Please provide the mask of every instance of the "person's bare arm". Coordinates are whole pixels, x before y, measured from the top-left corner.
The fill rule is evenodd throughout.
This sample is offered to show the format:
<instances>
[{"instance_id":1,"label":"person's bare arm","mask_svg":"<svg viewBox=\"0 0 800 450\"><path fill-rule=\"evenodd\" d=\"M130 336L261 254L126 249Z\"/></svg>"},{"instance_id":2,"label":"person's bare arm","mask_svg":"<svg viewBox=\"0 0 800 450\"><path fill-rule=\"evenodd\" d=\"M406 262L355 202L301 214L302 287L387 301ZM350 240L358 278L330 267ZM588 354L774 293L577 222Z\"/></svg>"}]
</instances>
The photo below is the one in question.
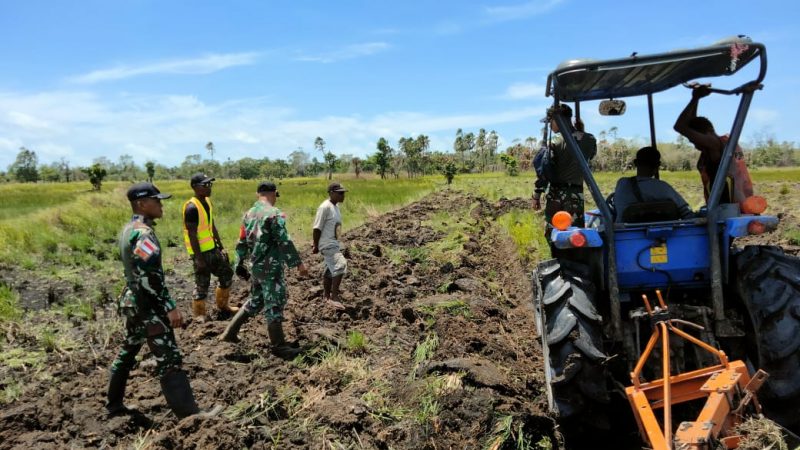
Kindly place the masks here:
<instances>
[{"instance_id":1,"label":"person's bare arm","mask_svg":"<svg viewBox=\"0 0 800 450\"><path fill-rule=\"evenodd\" d=\"M693 88L691 100L677 118L674 126L674 130L688 139L699 150L706 150L710 153L714 153L720 146L719 139L709 134L699 132L690 128L689 124L691 120L697 116L697 110L700 99L710 94L710 87L707 85L697 85ZM710 154L712 161L715 155ZM718 161L719 156L715 157Z\"/></svg>"},{"instance_id":2,"label":"person's bare arm","mask_svg":"<svg viewBox=\"0 0 800 450\"><path fill-rule=\"evenodd\" d=\"M312 253L316 254L317 253L319 252L319 247L318 249L319 242L321 235L321 230L319 229L314 229L313 232L313 244Z\"/></svg>"}]
</instances>

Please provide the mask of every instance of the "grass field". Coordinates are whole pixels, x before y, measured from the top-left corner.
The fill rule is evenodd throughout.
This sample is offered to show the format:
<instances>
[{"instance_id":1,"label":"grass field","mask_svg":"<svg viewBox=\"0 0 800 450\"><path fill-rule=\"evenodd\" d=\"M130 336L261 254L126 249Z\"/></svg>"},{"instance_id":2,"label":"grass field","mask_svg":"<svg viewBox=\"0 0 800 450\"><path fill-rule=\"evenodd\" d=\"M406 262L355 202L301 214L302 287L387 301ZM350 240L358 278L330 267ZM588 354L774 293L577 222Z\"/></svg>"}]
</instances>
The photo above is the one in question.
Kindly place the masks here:
<instances>
[{"instance_id":1,"label":"grass field","mask_svg":"<svg viewBox=\"0 0 800 450\"><path fill-rule=\"evenodd\" d=\"M0 256L0 262L27 267L35 267L42 263L56 263L64 265L78 265L98 268L118 254L114 244L119 230L132 213L124 195L129 183L107 183L101 192L90 192L85 182L64 184L18 185L14 184L0 186ZM368 218L417 200L444 182L434 178L423 178L412 180L387 180L371 179L347 180L351 192L342 207L345 230L356 226ZM317 206L328 195L324 192L328 181L321 179L294 179L280 183L281 196L277 205L288 214L289 230L298 243L307 243L310 239L310 228ZM241 215L256 201L255 182L249 181L221 180L215 184L212 198L214 202L216 225L226 246L232 248L236 241ZM172 193L174 198L164 201L164 217L159 222L157 229L162 245L182 247L181 209L184 201L191 197L191 190L185 180L157 183L162 192Z\"/></svg>"},{"instance_id":2,"label":"grass field","mask_svg":"<svg viewBox=\"0 0 800 450\"><path fill-rule=\"evenodd\" d=\"M128 183L107 183L101 192L90 191L86 182L30 185L12 184L0 185L0 263L31 268L50 263L66 266L84 266L100 269L110 260L116 260L117 251L114 244L119 230L131 214L125 195ZM415 179L383 180L373 178L345 179L349 192L342 209L345 230L355 227L370 218L414 201L434 190L446 186L441 176L429 176ZM290 233L298 244L307 244L310 240L310 228L316 208L326 196L324 179L291 179L280 183L281 196L277 205L287 213ZM241 215L255 200L255 181L221 180L214 185L215 220L226 247L232 248L235 243ZM530 197L533 176L530 172L514 178L498 173L457 176L451 188L470 192L494 201L500 198ZM186 180L156 183L162 191L172 193L174 198L165 201L165 215L158 225L157 231L163 244L182 250L181 209L184 201L192 195ZM800 180L800 169L753 170L752 174L758 189L769 199L778 199L796 191ZM703 204L697 172L662 172L662 178L673 185L695 209ZM596 178L604 195L610 193L620 173L599 173ZM535 213L515 217L514 222L534 221ZM587 209L594 207L591 196L587 195Z\"/></svg>"},{"instance_id":3,"label":"grass field","mask_svg":"<svg viewBox=\"0 0 800 450\"><path fill-rule=\"evenodd\" d=\"M131 214L125 195L128 183L108 182L100 193L89 190L88 182L26 185L14 184L0 185L0 263L8 269L23 268L34 272L44 280L53 279L79 284L87 271L107 278L111 284L118 281L119 264L116 244L117 234ZM342 180L350 190L342 209L345 230L355 227L371 218L417 200L434 190L447 188L441 175L413 179L383 180L372 177L356 179L347 176ZM327 179L286 179L278 185L281 195L278 206L287 213L289 230L298 246L310 245L311 225L317 206L326 196ZM232 249L236 241L241 215L255 202L255 181L221 180L214 185L215 220L226 247ZM160 190L173 194L173 198L165 201L165 217L158 223L157 232L165 249L165 266L169 272L176 258L186 258L182 242L181 207L192 193L186 181L157 182ZM524 173L515 178L499 173L458 175L450 187L495 201L500 198L531 197L533 173ZM786 169L754 170L752 174L758 191L770 201L772 214L793 214L800 201L795 194L800 186L800 168ZM542 213L530 210L511 212L498 220L516 242L521 257L532 262L546 254L547 246L542 237ZM697 172L662 172L662 178L672 184L695 209L702 204L702 193ZM610 193L621 174L600 172L596 177L604 195ZM782 231L790 242L800 243L800 229L795 223ZM11 304L10 292L0 292L6 303ZM591 196L587 195L587 209L594 208ZM86 295L91 298L105 293L95 293Z\"/></svg>"}]
</instances>

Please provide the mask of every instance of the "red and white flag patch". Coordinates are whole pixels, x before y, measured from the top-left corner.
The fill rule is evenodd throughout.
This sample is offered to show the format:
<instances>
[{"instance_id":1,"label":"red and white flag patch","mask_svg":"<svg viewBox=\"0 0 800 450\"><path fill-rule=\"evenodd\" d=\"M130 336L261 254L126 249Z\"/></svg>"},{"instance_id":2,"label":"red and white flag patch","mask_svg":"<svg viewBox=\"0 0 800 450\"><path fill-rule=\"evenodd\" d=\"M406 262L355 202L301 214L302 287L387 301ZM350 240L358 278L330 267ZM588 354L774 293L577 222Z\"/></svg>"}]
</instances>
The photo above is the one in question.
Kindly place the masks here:
<instances>
[{"instance_id":1,"label":"red and white flag patch","mask_svg":"<svg viewBox=\"0 0 800 450\"><path fill-rule=\"evenodd\" d=\"M145 237L139 240L136 247L133 252L141 259L146 262L153 255L158 253L158 248L153 240L149 237Z\"/></svg>"}]
</instances>

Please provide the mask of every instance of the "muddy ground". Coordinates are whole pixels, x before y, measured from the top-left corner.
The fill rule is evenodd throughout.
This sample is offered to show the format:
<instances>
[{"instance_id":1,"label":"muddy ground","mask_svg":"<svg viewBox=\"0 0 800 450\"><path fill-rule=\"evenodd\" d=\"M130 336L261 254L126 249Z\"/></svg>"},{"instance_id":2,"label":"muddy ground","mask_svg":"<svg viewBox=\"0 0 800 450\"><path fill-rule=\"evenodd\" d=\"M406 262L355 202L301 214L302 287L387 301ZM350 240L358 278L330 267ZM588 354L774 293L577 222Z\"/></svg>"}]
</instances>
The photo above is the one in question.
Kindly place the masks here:
<instances>
[{"instance_id":1,"label":"muddy ground","mask_svg":"<svg viewBox=\"0 0 800 450\"><path fill-rule=\"evenodd\" d=\"M526 443L535 448L557 443L553 422L545 412L541 351L535 334L528 269L521 265L512 242L492 220L511 207L528 207L522 199L491 204L466 194L444 191L374 220L344 235L350 271L343 284L345 312L337 312L322 304L320 282L316 279L299 279L295 270L288 275L290 297L285 324L287 335L306 348L303 358L287 362L270 355L264 317L252 319L242 328L240 344L220 343L217 338L227 324L222 318L176 331L197 399L203 408L223 404L225 411L213 419L188 418L178 422L166 407L148 350L129 381L126 402L137 405L142 415L107 418L103 408L108 367L122 338L119 332L103 339L92 324L76 321L74 332L86 336L90 350L76 355L55 351L48 355L49 381L36 377L17 401L5 406L0 414L0 448L112 448L119 447L185 449L218 448L343 448L422 449L507 448ZM247 285L237 279L232 296L238 304L246 299ZM190 292L191 282L167 279L174 291ZM321 267L319 258L304 250L303 257L315 267ZM97 322L117 320L111 311L100 311ZM189 317L188 303L183 301L182 310ZM10 329L9 343L16 338Z\"/></svg>"}]
</instances>

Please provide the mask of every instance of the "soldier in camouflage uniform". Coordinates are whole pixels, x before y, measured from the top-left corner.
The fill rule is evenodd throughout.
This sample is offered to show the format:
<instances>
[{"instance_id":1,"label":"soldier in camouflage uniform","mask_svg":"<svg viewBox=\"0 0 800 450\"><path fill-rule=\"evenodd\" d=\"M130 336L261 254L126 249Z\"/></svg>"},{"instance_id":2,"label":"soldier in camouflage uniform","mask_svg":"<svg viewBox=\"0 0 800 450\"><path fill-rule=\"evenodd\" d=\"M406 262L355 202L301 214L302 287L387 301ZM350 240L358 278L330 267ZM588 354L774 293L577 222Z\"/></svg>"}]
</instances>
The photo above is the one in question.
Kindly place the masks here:
<instances>
[{"instance_id":1,"label":"soldier in camouflage uniform","mask_svg":"<svg viewBox=\"0 0 800 450\"><path fill-rule=\"evenodd\" d=\"M137 183L126 192L134 214L131 220L122 230L119 240L120 252L125 274L126 285L118 301L118 310L125 323L125 339L121 350L111 366L106 407L110 415L130 412L123 402L126 384L130 372L136 364L136 356L146 341L157 362L156 372L160 379L162 391L171 409L180 418L199 412L186 373L181 370L182 357L177 345L173 328L182 326L182 317L166 286L161 261L161 247L153 228L155 219L161 218L163 213L161 199L171 198L169 194L163 194L151 183Z\"/></svg>"},{"instance_id":2,"label":"soldier in camouflage uniform","mask_svg":"<svg viewBox=\"0 0 800 450\"><path fill-rule=\"evenodd\" d=\"M283 266L298 267L301 276L307 276L308 272L299 255L286 229L285 214L274 206L280 195L275 184L270 182L261 182L257 189L258 199L253 206L244 216L236 249L238 259L236 274L245 279L251 278L251 293L250 298L231 321L221 337L223 341L234 342L238 341L238 332L243 323L263 308L268 326L268 332L274 354L280 357L289 359L299 354L300 350L287 344L282 327L283 311L287 301L286 283ZM252 265L252 278L245 266L248 256Z\"/></svg>"},{"instance_id":3,"label":"soldier in camouflage uniform","mask_svg":"<svg viewBox=\"0 0 800 450\"><path fill-rule=\"evenodd\" d=\"M532 204L533 208L537 210L541 208L541 194L546 191L545 219L546 221L545 234L548 239L552 228L551 222L554 214L559 211L568 211L572 216L574 226L580 227L584 226L584 205L583 180L578 161L567 147L566 141L562 138L551 143L549 148L551 161L554 166L552 170L554 179L548 179L541 177L536 180ZM595 137L591 134L583 131L582 123L578 122L576 128L570 123L570 132L575 138L587 162L595 156L597 150ZM572 116L572 112L568 105L563 104L548 110L548 117L550 121L550 126L553 132L560 133L557 123L553 118L553 114L561 114L569 123Z\"/></svg>"}]
</instances>

